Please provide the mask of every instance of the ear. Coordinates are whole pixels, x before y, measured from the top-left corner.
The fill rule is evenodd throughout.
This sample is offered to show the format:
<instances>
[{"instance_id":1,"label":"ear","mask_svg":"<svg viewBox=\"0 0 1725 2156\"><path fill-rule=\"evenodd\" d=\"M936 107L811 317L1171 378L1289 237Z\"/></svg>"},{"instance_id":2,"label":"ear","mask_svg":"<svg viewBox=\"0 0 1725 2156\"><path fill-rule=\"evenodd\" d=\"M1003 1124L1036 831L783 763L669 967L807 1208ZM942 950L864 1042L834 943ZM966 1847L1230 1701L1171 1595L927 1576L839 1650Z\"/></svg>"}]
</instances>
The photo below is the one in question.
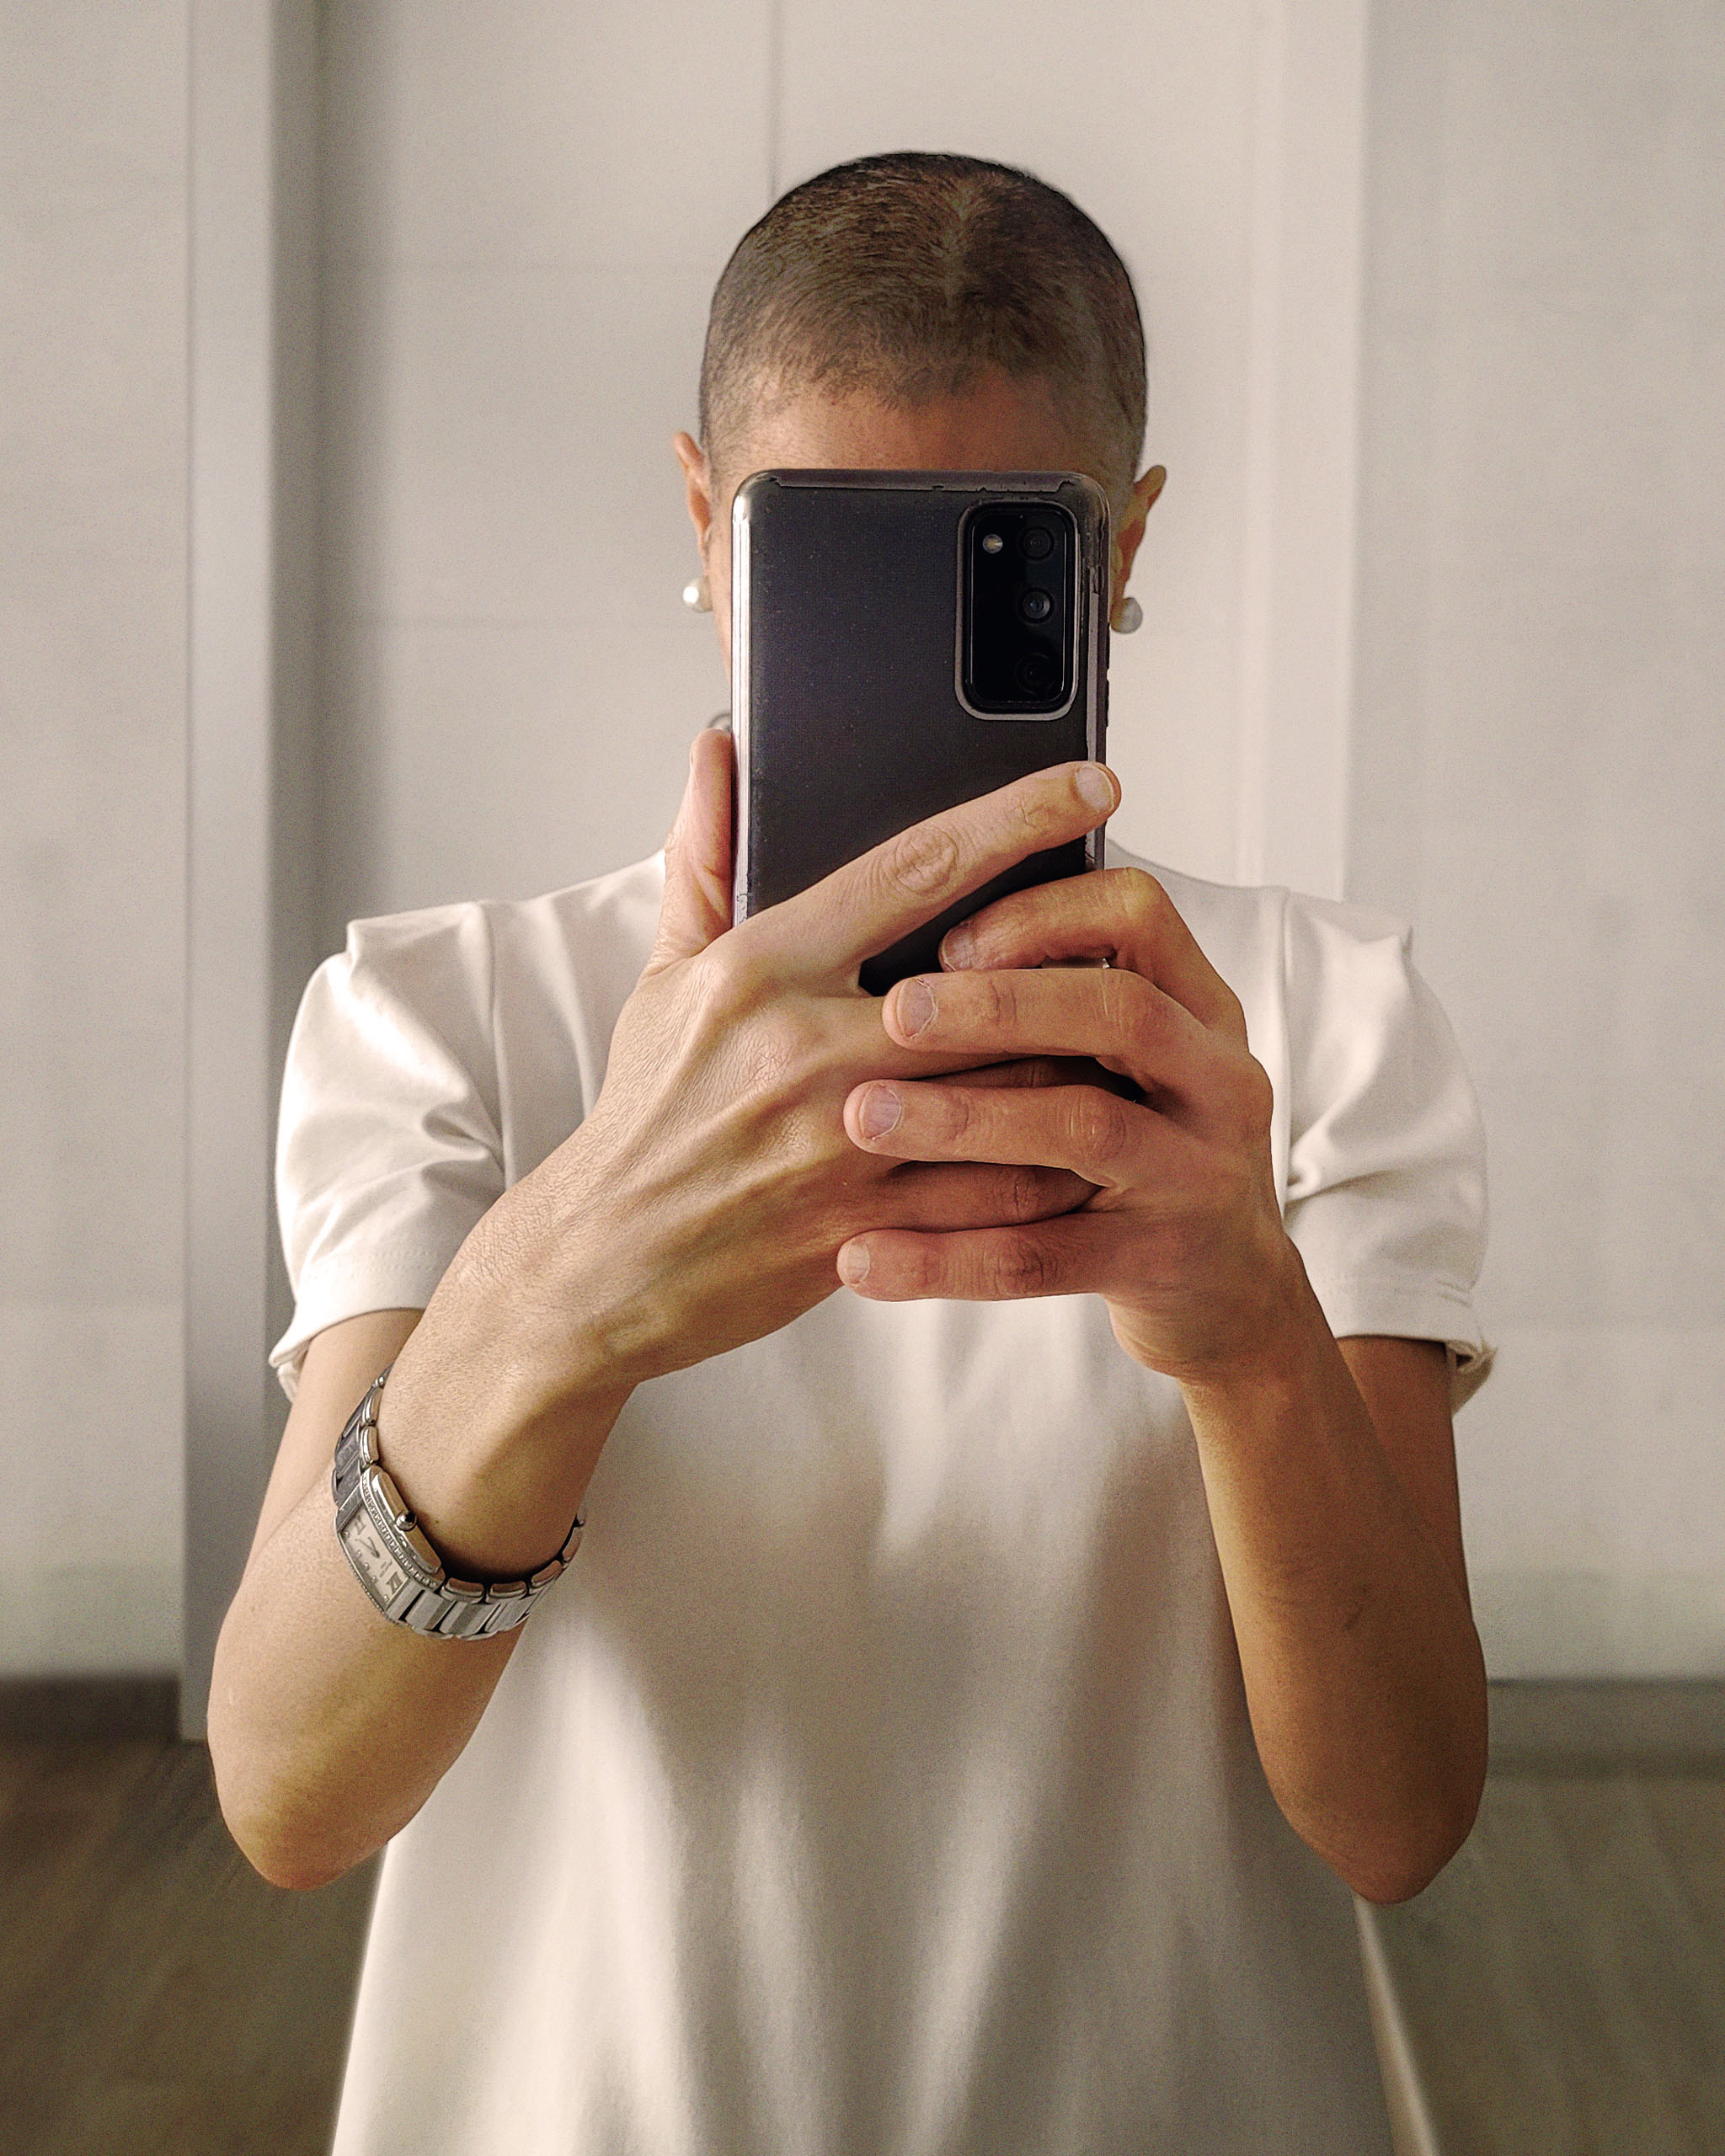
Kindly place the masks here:
<instances>
[{"instance_id":1,"label":"ear","mask_svg":"<svg viewBox=\"0 0 1725 2156\"><path fill-rule=\"evenodd\" d=\"M1111 617L1124 597L1134 560L1146 531L1148 515L1162 490L1167 477L1166 468L1159 465L1151 467L1135 483L1130 493L1127 515L1114 532L1111 548Z\"/></svg>"},{"instance_id":2,"label":"ear","mask_svg":"<svg viewBox=\"0 0 1725 2156\"><path fill-rule=\"evenodd\" d=\"M713 511L711 467L705 452L686 432L676 434L672 446L684 472L687 509L702 558L706 559Z\"/></svg>"}]
</instances>

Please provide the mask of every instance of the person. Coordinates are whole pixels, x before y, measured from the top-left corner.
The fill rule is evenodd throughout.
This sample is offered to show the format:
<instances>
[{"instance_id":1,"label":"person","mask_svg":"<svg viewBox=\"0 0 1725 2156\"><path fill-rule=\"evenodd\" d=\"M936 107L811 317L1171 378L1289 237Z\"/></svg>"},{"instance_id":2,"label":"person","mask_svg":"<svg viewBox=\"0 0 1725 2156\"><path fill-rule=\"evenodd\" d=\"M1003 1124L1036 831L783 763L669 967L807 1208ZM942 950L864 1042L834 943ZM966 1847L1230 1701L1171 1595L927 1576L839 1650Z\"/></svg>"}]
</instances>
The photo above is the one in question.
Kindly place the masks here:
<instances>
[{"instance_id":1,"label":"person","mask_svg":"<svg viewBox=\"0 0 1725 2156\"><path fill-rule=\"evenodd\" d=\"M664 856L532 901L453 905L358 924L307 989L284 1077L278 1192L296 1313L274 1357L294 1405L215 1665L209 1742L230 1830L266 1879L310 1887L387 1846L364 1966L335 2148L359 2152L1180 2152L1183 2156L1382 2151L1387 2135L1348 1889L1386 1902L1420 1889L1469 1832L1485 1771L1485 1689L1462 1553L1450 1414L1487 1366L1471 1299L1484 1235L1482 1140L1468 1079L1400 923L1345 905L1117 864L1000 901L944 943L940 972L868 997L858 963L1015 858L1101 825L1119 798L1105 766L1062 765L916 826L781 907L730 921L729 740L705 728ZM1030 174L969 159L905 152L843 165L789 192L740 243L715 294L702 376L701 440L676 443L722 648L728 632L727 504L743 476L772 466L1081 471L1110 497L1114 621L1162 472L1135 474L1146 422L1143 334L1128 273L1089 218ZM331 1454L363 1396L375 1403L374 1451L451 1576L547 1582L580 1514L579 1547L519 1628L465 1640L425 1636L382 1613L332 1527Z\"/></svg>"}]
</instances>

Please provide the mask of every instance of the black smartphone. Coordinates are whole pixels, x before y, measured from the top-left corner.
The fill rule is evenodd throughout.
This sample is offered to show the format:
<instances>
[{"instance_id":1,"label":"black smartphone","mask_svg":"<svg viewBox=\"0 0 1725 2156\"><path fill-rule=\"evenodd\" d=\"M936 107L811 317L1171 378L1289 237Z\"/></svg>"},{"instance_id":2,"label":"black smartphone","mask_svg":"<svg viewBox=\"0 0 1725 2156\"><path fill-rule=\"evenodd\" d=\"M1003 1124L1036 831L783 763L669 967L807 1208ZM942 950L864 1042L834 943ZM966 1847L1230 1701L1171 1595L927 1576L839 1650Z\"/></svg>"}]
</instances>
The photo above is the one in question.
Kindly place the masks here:
<instances>
[{"instance_id":1,"label":"black smartphone","mask_svg":"<svg viewBox=\"0 0 1725 2156\"><path fill-rule=\"evenodd\" d=\"M788 898L911 825L1050 764L1103 757L1106 725L1108 528L1107 499L1095 482L1076 474L784 470L756 472L737 489L732 521L732 718L737 766L734 912L739 920ZM1024 859L862 966L862 986L879 995L906 974L939 970L937 944L952 925L1007 892L1101 867L1102 831Z\"/></svg>"}]
</instances>

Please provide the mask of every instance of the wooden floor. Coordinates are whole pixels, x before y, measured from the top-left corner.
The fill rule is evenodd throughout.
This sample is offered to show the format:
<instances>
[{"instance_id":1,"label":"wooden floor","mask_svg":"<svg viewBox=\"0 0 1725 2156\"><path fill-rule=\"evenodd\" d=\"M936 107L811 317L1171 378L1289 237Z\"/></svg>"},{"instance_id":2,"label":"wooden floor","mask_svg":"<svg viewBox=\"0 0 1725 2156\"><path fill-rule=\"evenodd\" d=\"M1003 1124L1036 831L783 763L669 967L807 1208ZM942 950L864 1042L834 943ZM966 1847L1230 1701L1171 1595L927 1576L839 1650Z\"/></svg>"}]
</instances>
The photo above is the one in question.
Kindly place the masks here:
<instances>
[{"instance_id":1,"label":"wooden floor","mask_svg":"<svg viewBox=\"0 0 1725 2156\"><path fill-rule=\"evenodd\" d=\"M1434 2156L1725 2156L1725 1774L1614 1769L1494 1774L1471 1840L1426 1894L1375 1918L1434 2131Z\"/></svg>"},{"instance_id":2,"label":"wooden floor","mask_svg":"<svg viewBox=\"0 0 1725 2156\"><path fill-rule=\"evenodd\" d=\"M0 1742L0 2151L60 2156L326 2156L374 1867L310 1894L287 1894L263 1883L233 1846L218 1815L206 1748L158 1737L113 1741L83 1738Z\"/></svg>"},{"instance_id":3,"label":"wooden floor","mask_svg":"<svg viewBox=\"0 0 1725 2156\"><path fill-rule=\"evenodd\" d=\"M0 1740L0 2150L75 2156L325 2156L371 1883L371 1868L309 1896L276 1892L253 1875L221 1825L204 1749L159 1738ZM1427 1895L1379 1917L1377 1928L1441 2156L1725 2156L1725 1772L1576 1771L1495 1774L1472 1841Z\"/></svg>"}]
</instances>

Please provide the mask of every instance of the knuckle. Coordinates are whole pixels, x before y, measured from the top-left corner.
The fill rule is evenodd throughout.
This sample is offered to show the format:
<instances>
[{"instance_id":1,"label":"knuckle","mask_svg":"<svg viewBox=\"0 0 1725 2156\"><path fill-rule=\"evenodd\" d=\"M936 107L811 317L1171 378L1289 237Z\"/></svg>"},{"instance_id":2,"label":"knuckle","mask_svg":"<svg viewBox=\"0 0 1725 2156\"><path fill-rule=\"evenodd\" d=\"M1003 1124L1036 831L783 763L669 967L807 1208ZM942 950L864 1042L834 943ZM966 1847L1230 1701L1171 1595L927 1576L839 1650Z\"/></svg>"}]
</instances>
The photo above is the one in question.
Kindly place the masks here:
<instances>
[{"instance_id":1,"label":"knuckle","mask_svg":"<svg viewBox=\"0 0 1725 2156\"><path fill-rule=\"evenodd\" d=\"M1073 1136L1080 1163L1108 1168L1119 1163L1129 1151L1134 1137L1126 1105L1114 1095L1093 1089L1085 1089L1073 1109Z\"/></svg>"},{"instance_id":2,"label":"knuckle","mask_svg":"<svg viewBox=\"0 0 1725 2156\"><path fill-rule=\"evenodd\" d=\"M1011 1027L1017 1017L1019 999L1010 976L996 973L987 973L970 977L976 983L973 990L980 1003L980 1015L994 1028Z\"/></svg>"},{"instance_id":3,"label":"knuckle","mask_svg":"<svg viewBox=\"0 0 1725 2156\"><path fill-rule=\"evenodd\" d=\"M946 1122L945 1136L948 1141L961 1148L975 1139L985 1127L988 1119L984 1104L970 1097L963 1089L945 1091L942 1097Z\"/></svg>"},{"instance_id":4,"label":"knuckle","mask_svg":"<svg viewBox=\"0 0 1725 2156\"><path fill-rule=\"evenodd\" d=\"M1017 841L1026 841L1037 848L1071 817L1070 789L1057 790L1044 781L1023 787L1010 798L1008 810L1011 836Z\"/></svg>"},{"instance_id":5,"label":"knuckle","mask_svg":"<svg viewBox=\"0 0 1725 2156\"><path fill-rule=\"evenodd\" d=\"M944 889L955 876L961 855L957 835L946 823L936 822L911 827L890 841L881 860L881 873L890 888L921 897Z\"/></svg>"},{"instance_id":6,"label":"knuckle","mask_svg":"<svg viewBox=\"0 0 1725 2156\"><path fill-rule=\"evenodd\" d=\"M1027 1296L1044 1295L1058 1292L1061 1269L1055 1252L1035 1237L1025 1236L1014 1239L1002 1254L1000 1262L1000 1283L1011 1294Z\"/></svg>"},{"instance_id":7,"label":"knuckle","mask_svg":"<svg viewBox=\"0 0 1725 2156\"><path fill-rule=\"evenodd\" d=\"M1124 903L1135 924L1144 927L1154 926L1170 904L1165 889L1152 874L1140 867L1122 868Z\"/></svg>"},{"instance_id":8,"label":"knuckle","mask_svg":"<svg viewBox=\"0 0 1725 2156\"><path fill-rule=\"evenodd\" d=\"M809 1061L812 1045L808 1028L782 1004L774 1003L756 1011L750 1027L751 1064L762 1080L776 1087L782 1086L804 1071Z\"/></svg>"},{"instance_id":9,"label":"knuckle","mask_svg":"<svg viewBox=\"0 0 1725 2156\"><path fill-rule=\"evenodd\" d=\"M703 1010L719 1022L734 1022L763 1001L772 985L770 973L760 959L737 938L722 939L698 953L692 964Z\"/></svg>"},{"instance_id":10,"label":"knuckle","mask_svg":"<svg viewBox=\"0 0 1725 2156\"><path fill-rule=\"evenodd\" d=\"M1034 1221L1045 1211L1044 1177L1034 1166L1004 1167L999 1172L996 1199L1001 1220L1020 1225Z\"/></svg>"},{"instance_id":11,"label":"knuckle","mask_svg":"<svg viewBox=\"0 0 1725 2156\"><path fill-rule=\"evenodd\" d=\"M1227 1029L1243 1043L1247 1038L1247 1027L1243 1002L1226 981L1220 983L1223 1011Z\"/></svg>"},{"instance_id":12,"label":"knuckle","mask_svg":"<svg viewBox=\"0 0 1725 2156\"><path fill-rule=\"evenodd\" d=\"M1007 1083L1028 1091L1051 1088L1068 1082L1073 1075L1074 1065L1051 1055L1029 1057L1013 1068L1013 1075Z\"/></svg>"},{"instance_id":13,"label":"knuckle","mask_svg":"<svg viewBox=\"0 0 1725 2156\"><path fill-rule=\"evenodd\" d=\"M1248 1122L1254 1129L1268 1129L1272 1119L1274 1102L1274 1084L1263 1065L1255 1058L1248 1055L1242 1061L1239 1081L1241 1104Z\"/></svg>"},{"instance_id":14,"label":"knuckle","mask_svg":"<svg viewBox=\"0 0 1725 2156\"><path fill-rule=\"evenodd\" d=\"M1105 1022L1112 1032L1135 1041L1148 1042L1158 1028L1160 1010L1150 984L1135 971L1124 968L1106 969L1097 976L1102 1007Z\"/></svg>"}]
</instances>

